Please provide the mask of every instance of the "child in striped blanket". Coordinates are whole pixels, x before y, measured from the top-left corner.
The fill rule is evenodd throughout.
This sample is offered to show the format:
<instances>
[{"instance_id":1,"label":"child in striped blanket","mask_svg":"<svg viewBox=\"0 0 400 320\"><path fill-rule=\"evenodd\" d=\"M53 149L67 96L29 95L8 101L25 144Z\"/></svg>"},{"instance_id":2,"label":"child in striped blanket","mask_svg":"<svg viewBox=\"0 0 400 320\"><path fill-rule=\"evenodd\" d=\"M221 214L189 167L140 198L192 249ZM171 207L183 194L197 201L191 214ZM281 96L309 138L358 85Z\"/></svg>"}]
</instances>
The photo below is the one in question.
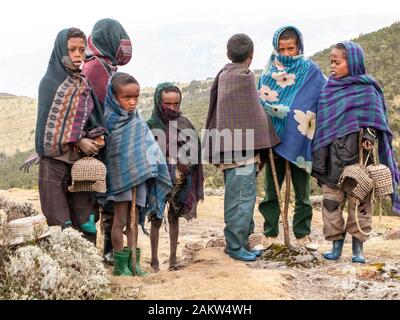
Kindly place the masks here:
<instances>
[{"instance_id":1,"label":"child in striped blanket","mask_svg":"<svg viewBox=\"0 0 400 320\"><path fill-rule=\"evenodd\" d=\"M132 259L133 230L131 226L131 209L135 204L140 216L140 222L144 224L144 216L149 213L163 211L165 206L165 196L171 191L171 183L166 162L159 147L146 123L136 110L140 91L140 86L136 79L127 73L116 73L110 80L105 101L105 117L109 135L106 146L107 186L106 200L113 203L114 211L114 217L111 237L114 250L114 275L143 275L139 265L140 249L136 249L136 267L132 269ZM124 249L123 234L124 227L127 237L128 243L128 249Z\"/></svg>"}]
</instances>

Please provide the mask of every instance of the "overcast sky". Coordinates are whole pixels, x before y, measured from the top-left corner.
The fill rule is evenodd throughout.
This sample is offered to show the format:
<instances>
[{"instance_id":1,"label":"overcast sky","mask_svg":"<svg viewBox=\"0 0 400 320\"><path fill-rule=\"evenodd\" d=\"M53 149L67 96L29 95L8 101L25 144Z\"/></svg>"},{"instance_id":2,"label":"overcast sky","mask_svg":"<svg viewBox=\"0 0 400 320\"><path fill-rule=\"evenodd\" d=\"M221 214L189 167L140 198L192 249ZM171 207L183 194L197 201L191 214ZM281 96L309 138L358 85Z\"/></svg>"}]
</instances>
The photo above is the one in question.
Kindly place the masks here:
<instances>
[{"instance_id":1,"label":"overcast sky","mask_svg":"<svg viewBox=\"0 0 400 320\"><path fill-rule=\"evenodd\" d=\"M298 22L305 31L306 54L311 54L326 47L333 41L342 40L386 26L400 20L400 5L393 0L365 1L338 0L332 1L310 0L296 1L241 0L164 1L138 0L119 0L113 1L95 0L90 2L50 1L9 0L1 2L0 19L0 36L2 43L0 53L0 61L3 70L0 74L0 92L11 91L15 94L35 95L38 81L44 73L56 34L63 28L75 26L80 28L88 34L97 20L107 17L118 19L130 35L134 47L133 60L124 70L134 73L146 85L152 85L161 80L184 81L212 76L226 59L224 54L226 39L234 33L248 31L255 41L257 57L251 67L261 69L268 56L272 34L277 27ZM163 59L163 55L171 59L170 52L182 63L182 69L192 59L196 61L191 74L177 72L179 64L168 70L168 63ZM336 17L340 18L338 28L332 27L321 36L317 43L313 38L320 27L323 31L324 20L332 24ZM191 35L183 35L184 29L196 30L193 23L197 23L202 31ZM266 26L267 30L254 31L257 25ZM179 56L179 48L183 43L183 57ZM160 67L160 80L154 73ZM206 58L208 67L201 65ZM25 70L26 77L18 73ZM355 20L354 16L367 18ZM12 73L19 74L16 81L16 76L12 77ZM345 15L354 17L346 20ZM208 25L214 27L205 31ZM307 48L307 40L311 44Z\"/></svg>"}]
</instances>

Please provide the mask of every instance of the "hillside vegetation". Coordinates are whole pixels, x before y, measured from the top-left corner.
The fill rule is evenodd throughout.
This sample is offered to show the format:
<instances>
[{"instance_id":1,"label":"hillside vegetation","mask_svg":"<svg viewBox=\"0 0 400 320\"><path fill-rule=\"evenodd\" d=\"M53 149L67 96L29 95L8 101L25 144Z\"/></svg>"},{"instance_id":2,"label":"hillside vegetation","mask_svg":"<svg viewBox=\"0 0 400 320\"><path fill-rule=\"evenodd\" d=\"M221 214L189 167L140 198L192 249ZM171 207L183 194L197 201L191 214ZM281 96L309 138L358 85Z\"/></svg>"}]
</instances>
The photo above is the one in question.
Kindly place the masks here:
<instances>
[{"instance_id":1,"label":"hillside vegetation","mask_svg":"<svg viewBox=\"0 0 400 320\"><path fill-rule=\"evenodd\" d=\"M1 182L0 188L15 187L29 187L35 185L35 170L27 176L13 169L21 165L24 157L28 155L33 149L34 133L37 103L34 99L23 97L17 97L5 94L0 94L0 152L2 156L0 163ZM359 37L353 40L359 43L364 49L366 57L367 70L380 84L383 88L389 109L390 125L396 139L394 144L399 155L400 153L399 137L400 133L400 82L400 60L397 55L400 50L400 23L396 23L388 27ZM203 128L206 120L209 98L209 92L212 82L212 78L202 81L193 81L189 83L176 83L183 91L182 111L188 116L199 131ZM150 116L153 105L154 88L144 88L141 93L139 107L145 119ZM223 177L212 165L205 165L206 186L214 188L223 187ZM329 75L329 54L332 49L328 48L309 57L318 63L325 74ZM262 173L259 177L259 192L262 192ZM316 184L313 182L313 190L317 190ZM256 75L260 75L260 70L256 70Z\"/></svg>"}]
</instances>

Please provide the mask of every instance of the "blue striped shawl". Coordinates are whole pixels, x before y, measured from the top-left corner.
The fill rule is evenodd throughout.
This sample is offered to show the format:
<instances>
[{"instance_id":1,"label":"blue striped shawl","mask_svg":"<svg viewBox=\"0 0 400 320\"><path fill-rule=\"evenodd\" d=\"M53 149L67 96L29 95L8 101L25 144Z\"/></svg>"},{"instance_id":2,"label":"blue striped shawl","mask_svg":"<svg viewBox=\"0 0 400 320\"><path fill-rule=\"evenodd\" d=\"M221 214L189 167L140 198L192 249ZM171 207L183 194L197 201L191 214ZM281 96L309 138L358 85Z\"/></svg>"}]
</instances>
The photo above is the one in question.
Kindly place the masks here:
<instances>
[{"instance_id":1,"label":"blue striped shawl","mask_svg":"<svg viewBox=\"0 0 400 320\"><path fill-rule=\"evenodd\" d=\"M276 132L281 139L281 143L274 147L274 151L284 158L310 173L312 168L312 140L314 136L317 103L320 90L327 81L316 64L304 57L303 52L303 40L300 31L296 28L292 26L287 26L279 29L275 32L273 39L273 44L274 50L265 69L263 71L258 83L258 87L260 97L260 101L265 110L270 116ZM299 50L299 55L293 57L283 56L278 53L280 36L286 29L292 29L298 34L299 40L298 46Z\"/></svg>"},{"instance_id":2,"label":"blue striped shawl","mask_svg":"<svg viewBox=\"0 0 400 320\"><path fill-rule=\"evenodd\" d=\"M144 119L139 115L137 111L129 113L121 108L113 95L110 83L109 84L105 101L105 115L107 127L110 135L107 140L106 149L107 185L107 196L116 194L130 189L146 181L148 188L146 214L155 211L158 217L162 218L165 205L165 197L172 190L172 186L166 162L161 150L158 145Z\"/></svg>"}]
</instances>

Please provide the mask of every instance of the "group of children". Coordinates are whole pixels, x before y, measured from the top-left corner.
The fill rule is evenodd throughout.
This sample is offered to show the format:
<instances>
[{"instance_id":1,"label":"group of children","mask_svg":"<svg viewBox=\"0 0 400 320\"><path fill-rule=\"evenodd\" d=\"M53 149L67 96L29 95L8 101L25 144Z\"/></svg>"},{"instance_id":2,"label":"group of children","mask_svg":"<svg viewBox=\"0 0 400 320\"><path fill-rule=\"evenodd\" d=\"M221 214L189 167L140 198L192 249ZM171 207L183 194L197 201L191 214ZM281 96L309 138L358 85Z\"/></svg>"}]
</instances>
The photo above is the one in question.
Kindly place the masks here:
<instances>
[{"instance_id":1,"label":"group of children","mask_svg":"<svg viewBox=\"0 0 400 320\"><path fill-rule=\"evenodd\" d=\"M184 131L196 132L193 124L181 112L182 93L175 84L160 83L155 90L153 112L147 124L137 110L140 88L139 82L129 74L117 72L117 67L129 63L132 53L131 42L124 28L116 20L104 19L97 22L88 40L81 30L74 28L62 30L57 36L47 71L40 84L36 139L36 150L39 156L39 191L42 210L50 226L75 227L96 244L96 222L100 216L104 237L104 260L114 266L114 275L144 275L139 266L140 249L132 253L132 209L139 213L139 222L143 225L146 216L150 220L151 266L154 271L159 271L158 250L159 232L167 205L170 242L170 267L174 268L178 262L176 254L179 231L179 216L190 220L197 217L197 203L204 198L203 189L202 149L207 149L207 161L215 165L223 172L225 186L224 209L226 252L231 258L252 262L262 253L249 245L249 235L254 232L253 213L256 201L256 176L265 165L265 197L258 206L264 218L264 250L277 241L281 208L277 193L290 169L295 194L293 229L298 244L310 250L317 250L318 246L309 238L312 214L309 196L311 175L317 178L323 192L324 236L333 243L332 251L323 254L326 259L335 260L341 256L346 231L353 236L353 262L364 262L362 244L367 238L355 224L354 202L349 198L349 214L346 226L342 215L346 194L337 187L339 178L345 167L359 161L358 139L362 139L362 147L369 151L374 148L375 141L379 141L379 161L390 168L394 184L393 211L400 214L400 206L397 187L400 177L392 147L392 134L388 126L387 112L381 87L365 72L364 55L360 46L350 41L337 44L331 52L331 76L327 80L316 64L305 57L301 32L293 26L280 28L273 36L273 52L257 84L254 73L248 69L253 59L254 44L246 34L234 34L227 43L227 55L230 61L217 75L211 87L209 108L205 126L207 130L202 144L197 133L188 141L179 138ZM79 158L96 157L105 163L107 170L107 191L104 195L87 192L69 192L67 187L71 184L71 167ZM360 203L360 222L363 230L371 230L371 195ZM179 150L187 147L188 142L198 153L188 161ZM214 133L227 130L234 133L216 142ZM136 256L136 266L132 266L132 255ZM124 247L124 233L127 237L127 247ZM364 129L363 137L359 137L360 129Z\"/></svg>"}]
</instances>

